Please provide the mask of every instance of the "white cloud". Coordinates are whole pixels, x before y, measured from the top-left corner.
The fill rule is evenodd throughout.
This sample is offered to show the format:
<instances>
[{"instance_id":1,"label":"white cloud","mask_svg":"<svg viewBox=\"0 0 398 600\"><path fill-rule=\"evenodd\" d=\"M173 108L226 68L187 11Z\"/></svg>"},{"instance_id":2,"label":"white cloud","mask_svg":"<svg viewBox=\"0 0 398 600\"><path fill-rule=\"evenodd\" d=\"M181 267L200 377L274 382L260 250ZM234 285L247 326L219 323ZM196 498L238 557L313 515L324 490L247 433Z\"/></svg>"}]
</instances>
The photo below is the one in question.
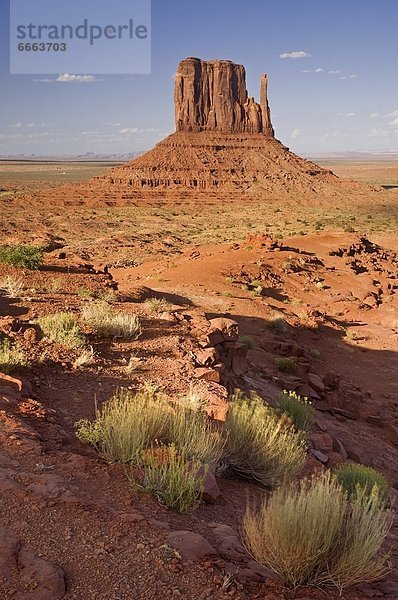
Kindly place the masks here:
<instances>
[{"instance_id":1,"label":"white cloud","mask_svg":"<svg viewBox=\"0 0 398 600\"><path fill-rule=\"evenodd\" d=\"M64 74L60 74L55 81L58 82L69 82L73 83L77 82L78 83L82 82L85 83L92 82L96 81L96 77L92 75L74 75L66 73Z\"/></svg>"},{"instance_id":2,"label":"white cloud","mask_svg":"<svg viewBox=\"0 0 398 600\"><path fill-rule=\"evenodd\" d=\"M119 129L119 133L124 134L134 134L139 132L139 129L137 128L124 128L120 130Z\"/></svg>"},{"instance_id":3,"label":"white cloud","mask_svg":"<svg viewBox=\"0 0 398 600\"><path fill-rule=\"evenodd\" d=\"M394 120L389 123L390 125L395 127L398 126L398 118L397 116Z\"/></svg>"},{"instance_id":4,"label":"white cloud","mask_svg":"<svg viewBox=\"0 0 398 600\"><path fill-rule=\"evenodd\" d=\"M104 122L101 124L105 126L116 127L120 127L121 125L121 123L115 122Z\"/></svg>"},{"instance_id":5,"label":"white cloud","mask_svg":"<svg viewBox=\"0 0 398 600\"><path fill-rule=\"evenodd\" d=\"M341 76L339 79L343 80L352 79L358 78L358 75L349 75L347 76Z\"/></svg>"},{"instance_id":6,"label":"white cloud","mask_svg":"<svg viewBox=\"0 0 398 600\"><path fill-rule=\"evenodd\" d=\"M310 73L313 71L310 69L305 69L301 71L304 73Z\"/></svg>"},{"instance_id":7,"label":"white cloud","mask_svg":"<svg viewBox=\"0 0 398 600\"><path fill-rule=\"evenodd\" d=\"M290 137L293 139L297 139L301 135L301 131L297 128L295 128L291 133Z\"/></svg>"},{"instance_id":8,"label":"white cloud","mask_svg":"<svg viewBox=\"0 0 398 600\"><path fill-rule=\"evenodd\" d=\"M24 125L23 124L22 122L18 122L14 124L9 125L11 126L9 127L16 128L20 128Z\"/></svg>"},{"instance_id":9,"label":"white cloud","mask_svg":"<svg viewBox=\"0 0 398 600\"><path fill-rule=\"evenodd\" d=\"M372 112L369 116L370 119L373 119L377 117L378 115L378 113L376 112Z\"/></svg>"},{"instance_id":10,"label":"white cloud","mask_svg":"<svg viewBox=\"0 0 398 600\"><path fill-rule=\"evenodd\" d=\"M312 55L304 51L292 51L294 52L280 54L279 57L282 59L299 59L309 57Z\"/></svg>"},{"instance_id":11,"label":"white cloud","mask_svg":"<svg viewBox=\"0 0 398 600\"><path fill-rule=\"evenodd\" d=\"M357 116L357 113L353 112L349 112L345 113L340 112L336 114L336 116L341 117L353 117Z\"/></svg>"},{"instance_id":12,"label":"white cloud","mask_svg":"<svg viewBox=\"0 0 398 600\"><path fill-rule=\"evenodd\" d=\"M339 74L343 71L339 70L330 70L329 69L328 74Z\"/></svg>"},{"instance_id":13,"label":"white cloud","mask_svg":"<svg viewBox=\"0 0 398 600\"><path fill-rule=\"evenodd\" d=\"M398 109L393 111L392 112L387 114L386 117L394 117L398 116Z\"/></svg>"},{"instance_id":14,"label":"white cloud","mask_svg":"<svg viewBox=\"0 0 398 600\"><path fill-rule=\"evenodd\" d=\"M47 78L39 79L35 78L34 77L33 82L40 83L52 83L55 81L52 79Z\"/></svg>"},{"instance_id":15,"label":"white cloud","mask_svg":"<svg viewBox=\"0 0 398 600\"><path fill-rule=\"evenodd\" d=\"M324 72L324 69L320 67L314 70L316 71L313 72L317 73Z\"/></svg>"}]
</instances>

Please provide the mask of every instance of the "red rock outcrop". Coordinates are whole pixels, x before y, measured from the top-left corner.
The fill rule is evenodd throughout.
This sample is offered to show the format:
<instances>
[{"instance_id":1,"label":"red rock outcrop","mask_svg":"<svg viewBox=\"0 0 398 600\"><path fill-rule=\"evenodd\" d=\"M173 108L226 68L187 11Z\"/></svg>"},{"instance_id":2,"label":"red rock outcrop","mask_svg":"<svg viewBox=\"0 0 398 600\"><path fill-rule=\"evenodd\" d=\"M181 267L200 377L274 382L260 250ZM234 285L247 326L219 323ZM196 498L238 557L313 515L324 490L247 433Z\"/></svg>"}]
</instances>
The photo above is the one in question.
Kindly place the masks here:
<instances>
[{"instance_id":1,"label":"red rock outcrop","mask_svg":"<svg viewBox=\"0 0 398 600\"><path fill-rule=\"evenodd\" d=\"M216 131L226 133L262 133L273 136L273 131L270 118L270 112L267 97L267 76L263 74L261 80L260 104L248 96L246 85L246 75L244 67L225 60L203 61L197 58L187 58L179 64L175 80L175 118L177 131Z\"/></svg>"}]
</instances>

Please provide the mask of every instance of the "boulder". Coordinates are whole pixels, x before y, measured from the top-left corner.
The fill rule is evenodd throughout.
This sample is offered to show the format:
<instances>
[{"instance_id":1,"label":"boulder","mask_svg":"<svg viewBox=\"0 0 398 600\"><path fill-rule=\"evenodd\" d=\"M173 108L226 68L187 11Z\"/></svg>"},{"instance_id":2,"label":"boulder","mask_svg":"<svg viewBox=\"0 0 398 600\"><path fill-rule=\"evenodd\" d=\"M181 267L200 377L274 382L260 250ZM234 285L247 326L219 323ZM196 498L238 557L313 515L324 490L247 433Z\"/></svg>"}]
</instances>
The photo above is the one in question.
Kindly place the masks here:
<instances>
[{"instance_id":1,"label":"boulder","mask_svg":"<svg viewBox=\"0 0 398 600\"><path fill-rule=\"evenodd\" d=\"M217 557L217 552L204 536L190 531L173 531L168 534L167 539L168 544L177 550L183 560L188 560L198 562L210 557Z\"/></svg>"}]
</instances>

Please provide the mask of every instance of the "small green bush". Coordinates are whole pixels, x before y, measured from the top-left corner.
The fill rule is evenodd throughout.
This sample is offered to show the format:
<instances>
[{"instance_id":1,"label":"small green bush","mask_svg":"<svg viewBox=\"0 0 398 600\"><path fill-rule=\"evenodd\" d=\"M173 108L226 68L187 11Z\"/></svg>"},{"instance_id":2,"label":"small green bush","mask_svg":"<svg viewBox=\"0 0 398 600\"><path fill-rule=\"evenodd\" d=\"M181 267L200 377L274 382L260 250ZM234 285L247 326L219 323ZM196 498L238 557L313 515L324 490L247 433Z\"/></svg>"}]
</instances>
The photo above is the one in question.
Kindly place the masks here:
<instances>
[{"instance_id":1,"label":"small green bush","mask_svg":"<svg viewBox=\"0 0 398 600\"><path fill-rule=\"evenodd\" d=\"M281 413L289 416L293 423L296 430L308 431L308 430L314 422L315 418L315 410L307 398L303 398L291 391L285 391L279 396L278 403L278 407Z\"/></svg>"},{"instance_id":2,"label":"small green bush","mask_svg":"<svg viewBox=\"0 0 398 600\"><path fill-rule=\"evenodd\" d=\"M280 357L276 359L276 362L277 368L281 371L289 373L295 373L297 370L297 366L296 362L292 359L287 357Z\"/></svg>"},{"instance_id":3,"label":"small green bush","mask_svg":"<svg viewBox=\"0 0 398 600\"><path fill-rule=\"evenodd\" d=\"M8 339L0 340L0 372L7 374L13 372L16 368L20 367L24 367L28 366L28 360L24 352L20 349L18 345L12 345Z\"/></svg>"},{"instance_id":4,"label":"small green bush","mask_svg":"<svg viewBox=\"0 0 398 600\"><path fill-rule=\"evenodd\" d=\"M392 519L390 511L381 508L376 496L367 497L362 493L353 504L347 501L345 492L334 478L328 472L297 484L283 485L274 492L269 499L265 500L257 512L252 506L247 508L243 523L244 541L249 551L258 562L278 574L285 584L292 587L303 585L324 586L335 586L340 590L356 584L373 582L383 577L389 570L388 556L381 554L380 549L391 526Z\"/></svg>"},{"instance_id":5,"label":"small green bush","mask_svg":"<svg viewBox=\"0 0 398 600\"><path fill-rule=\"evenodd\" d=\"M249 335L243 334L239 336L238 341L240 343L245 344L248 348L252 350L256 348L256 344L255 340Z\"/></svg>"},{"instance_id":6,"label":"small green bush","mask_svg":"<svg viewBox=\"0 0 398 600\"><path fill-rule=\"evenodd\" d=\"M114 337L125 339L137 339L141 333L141 328L139 319L136 315L120 313L116 311L106 302L92 302L82 308L82 318L95 332L98 335L105 338Z\"/></svg>"},{"instance_id":7,"label":"small green bush","mask_svg":"<svg viewBox=\"0 0 398 600\"><path fill-rule=\"evenodd\" d=\"M126 389L122 389L98 411L94 421L82 420L75 424L76 434L79 439L94 446L104 459L112 463L131 463L135 465L140 465L143 450L166 438L170 428L171 410L165 398L155 393L152 389L143 388L135 394Z\"/></svg>"},{"instance_id":8,"label":"small green bush","mask_svg":"<svg viewBox=\"0 0 398 600\"><path fill-rule=\"evenodd\" d=\"M392 486L385 476L373 469L359 464L342 464L334 470L334 475L339 484L345 489L350 499L353 500L363 491L366 495L376 494L383 506L389 504L391 490Z\"/></svg>"},{"instance_id":9,"label":"small green bush","mask_svg":"<svg viewBox=\"0 0 398 600\"><path fill-rule=\"evenodd\" d=\"M225 425L228 436L225 460L229 468L242 476L251 478L265 486L273 486L285 478L289 478L298 472L304 464L306 453L306 445L302 433L297 433L290 427L286 426L286 419L280 416L259 397L254 397L249 399L239 395L235 395L230 402Z\"/></svg>"},{"instance_id":10,"label":"small green bush","mask_svg":"<svg viewBox=\"0 0 398 600\"><path fill-rule=\"evenodd\" d=\"M8 264L17 268L34 269L38 269L41 265L43 261L43 252L41 248L35 246L23 245L18 246L0 246L0 263Z\"/></svg>"},{"instance_id":11,"label":"small green bush","mask_svg":"<svg viewBox=\"0 0 398 600\"><path fill-rule=\"evenodd\" d=\"M187 458L186 455L179 453L174 446L166 447L167 451L165 460L159 463L155 460L144 467L143 478L143 484L139 485L132 476L128 477L134 489L138 487L155 495L159 502L176 511L183 514L190 512L197 508L200 503L204 485L207 469L200 461L193 461Z\"/></svg>"},{"instance_id":12,"label":"small green bush","mask_svg":"<svg viewBox=\"0 0 398 600\"><path fill-rule=\"evenodd\" d=\"M84 345L85 339L79 327L76 317L72 313L62 312L41 317L38 322L43 333L49 340L51 342L60 344L70 348L79 348Z\"/></svg>"}]
</instances>

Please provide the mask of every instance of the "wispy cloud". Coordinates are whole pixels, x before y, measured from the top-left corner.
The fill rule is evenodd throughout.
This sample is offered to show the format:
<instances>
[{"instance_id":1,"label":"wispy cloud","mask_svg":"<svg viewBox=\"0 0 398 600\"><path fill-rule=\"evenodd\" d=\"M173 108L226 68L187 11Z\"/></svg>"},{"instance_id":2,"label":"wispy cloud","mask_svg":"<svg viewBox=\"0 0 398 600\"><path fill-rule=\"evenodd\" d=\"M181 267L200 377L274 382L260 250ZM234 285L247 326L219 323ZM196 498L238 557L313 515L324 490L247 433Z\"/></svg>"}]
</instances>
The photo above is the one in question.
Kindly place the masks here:
<instances>
[{"instance_id":1,"label":"wispy cloud","mask_svg":"<svg viewBox=\"0 0 398 600\"><path fill-rule=\"evenodd\" d=\"M358 75L350 74L352 75L345 75L340 77L341 80L354 79L358 78Z\"/></svg>"},{"instance_id":2,"label":"wispy cloud","mask_svg":"<svg viewBox=\"0 0 398 600\"><path fill-rule=\"evenodd\" d=\"M389 123L392 126L397 127L398 125L398 118L397 116L394 120Z\"/></svg>"},{"instance_id":3,"label":"wispy cloud","mask_svg":"<svg viewBox=\"0 0 398 600\"><path fill-rule=\"evenodd\" d=\"M398 117L398 109L393 111L392 112L387 114L386 117Z\"/></svg>"},{"instance_id":4,"label":"wispy cloud","mask_svg":"<svg viewBox=\"0 0 398 600\"><path fill-rule=\"evenodd\" d=\"M76 75L65 73L64 74L60 74L55 81L58 82L82 83L86 83L93 82L97 80L95 76L91 75Z\"/></svg>"},{"instance_id":5,"label":"wispy cloud","mask_svg":"<svg viewBox=\"0 0 398 600\"><path fill-rule=\"evenodd\" d=\"M279 57L282 59L298 59L305 58L313 56L312 55L304 51L292 51L294 52L280 54Z\"/></svg>"},{"instance_id":6,"label":"wispy cloud","mask_svg":"<svg viewBox=\"0 0 398 600\"><path fill-rule=\"evenodd\" d=\"M296 138L300 137L301 133L300 129L296 128L291 132L290 137L293 139L298 139Z\"/></svg>"},{"instance_id":7,"label":"wispy cloud","mask_svg":"<svg viewBox=\"0 0 398 600\"><path fill-rule=\"evenodd\" d=\"M378 112L372 112L369 116L370 119L373 119L377 117L378 116Z\"/></svg>"},{"instance_id":8,"label":"wispy cloud","mask_svg":"<svg viewBox=\"0 0 398 600\"><path fill-rule=\"evenodd\" d=\"M118 131L120 132L118 133L123 134L134 134L139 132L139 129L137 128L124 128Z\"/></svg>"},{"instance_id":9,"label":"wispy cloud","mask_svg":"<svg viewBox=\"0 0 398 600\"><path fill-rule=\"evenodd\" d=\"M47 78L35 78L34 77L33 82L38 83L53 83L54 81L53 79Z\"/></svg>"},{"instance_id":10,"label":"wispy cloud","mask_svg":"<svg viewBox=\"0 0 398 600\"><path fill-rule=\"evenodd\" d=\"M338 74L342 73L342 71L337 69L335 70L330 70L329 69L328 74Z\"/></svg>"},{"instance_id":11,"label":"wispy cloud","mask_svg":"<svg viewBox=\"0 0 398 600\"><path fill-rule=\"evenodd\" d=\"M100 123L105 126L116 127L120 127L121 125L121 123L117 122L102 122L104 123Z\"/></svg>"},{"instance_id":12,"label":"wispy cloud","mask_svg":"<svg viewBox=\"0 0 398 600\"><path fill-rule=\"evenodd\" d=\"M335 116L342 117L348 117L348 118L357 116L357 113L353 112L348 112L344 113L340 112Z\"/></svg>"}]
</instances>

